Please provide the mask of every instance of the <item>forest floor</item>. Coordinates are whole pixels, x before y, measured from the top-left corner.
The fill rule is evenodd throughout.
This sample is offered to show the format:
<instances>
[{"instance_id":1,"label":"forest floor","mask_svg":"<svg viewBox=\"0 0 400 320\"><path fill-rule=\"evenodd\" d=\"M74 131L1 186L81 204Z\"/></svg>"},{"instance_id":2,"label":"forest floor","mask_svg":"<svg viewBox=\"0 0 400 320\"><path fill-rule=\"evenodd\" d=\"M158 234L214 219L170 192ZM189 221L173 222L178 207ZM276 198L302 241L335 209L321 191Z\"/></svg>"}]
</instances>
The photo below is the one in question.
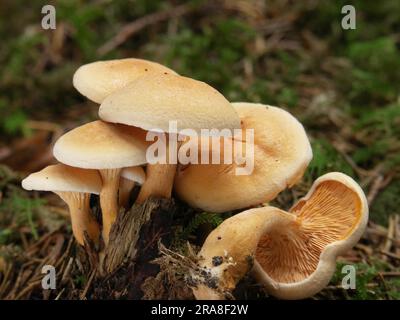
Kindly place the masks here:
<instances>
[{"instance_id":1,"label":"forest floor","mask_svg":"<svg viewBox=\"0 0 400 320\"><path fill-rule=\"evenodd\" d=\"M305 194L315 179L327 172L341 171L355 178L366 192L370 208L370 219L367 230L358 245L339 260L336 274L329 285L314 299L400 299L400 72L400 22L398 18L400 1L350 1L357 10L357 25L355 30L342 30L341 25L341 9L348 1L229 1L150 1L142 0L121 2L64 0L56 1L57 29L44 31L40 26L42 2L3 0L0 9L1 64L0 95L0 299L85 297L90 290L91 278L80 275L68 276L70 265L69 255L74 246L66 207L55 195L23 191L20 186L22 177L53 162L52 143L65 131L75 126L97 118L98 106L78 94L72 87L72 73L82 64L98 60L128 57L143 58L160 62L182 74L211 84L232 101L260 102L285 108L302 122L311 140L314 157L301 183L279 195L273 204L285 209ZM173 249L180 251L188 241L194 245L200 245L206 234L230 214L194 212L192 216L176 222L172 228L174 233ZM69 290L76 290L74 294L60 290L52 293L40 291L41 266L45 264L58 264L58 278ZM341 286L343 264L352 263L357 268L357 290L344 290ZM248 288L239 292L238 298L268 298L250 278Z\"/></svg>"}]
</instances>

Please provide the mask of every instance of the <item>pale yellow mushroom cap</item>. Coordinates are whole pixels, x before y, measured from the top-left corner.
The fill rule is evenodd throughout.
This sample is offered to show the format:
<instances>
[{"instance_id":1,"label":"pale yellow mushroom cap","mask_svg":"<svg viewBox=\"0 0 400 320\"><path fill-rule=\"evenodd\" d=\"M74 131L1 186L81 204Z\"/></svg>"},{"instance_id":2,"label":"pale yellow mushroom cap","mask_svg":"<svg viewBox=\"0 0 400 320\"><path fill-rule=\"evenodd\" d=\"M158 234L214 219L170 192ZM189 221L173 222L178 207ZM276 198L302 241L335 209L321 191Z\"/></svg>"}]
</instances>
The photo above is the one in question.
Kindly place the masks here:
<instances>
[{"instance_id":1,"label":"pale yellow mushroom cap","mask_svg":"<svg viewBox=\"0 0 400 320\"><path fill-rule=\"evenodd\" d=\"M53 151L55 158L62 163L72 166L90 169L113 169L141 165L146 163L146 151L148 144L145 139L146 132L138 128L108 123L101 121L94 121L81 126L74 129L61 136L55 144Z\"/></svg>"},{"instance_id":2,"label":"pale yellow mushroom cap","mask_svg":"<svg viewBox=\"0 0 400 320\"><path fill-rule=\"evenodd\" d=\"M132 167L124 168L121 172L121 177L128 180L133 181L141 185L142 184L143 184L146 178L145 173L143 168L139 166L134 166L136 167Z\"/></svg>"},{"instance_id":3,"label":"pale yellow mushroom cap","mask_svg":"<svg viewBox=\"0 0 400 320\"><path fill-rule=\"evenodd\" d=\"M97 170L91 170L72 167L62 164L58 164L54 165L51 165L38 172L32 173L22 181L22 187L27 190L47 191L58 192L77 192L84 193L99 194L102 186L102 180Z\"/></svg>"},{"instance_id":4,"label":"pale yellow mushroom cap","mask_svg":"<svg viewBox=\"0 0 400 320\"><path fill-rule=\"evenodd\" d=\"M368 204L364 193L358 184L351 178L341 173L334 172L325 175L316 180L307 195L296 203L290 210L298 222L289 229L276 231L265 235L261 238L255 255L256 259L254 271L257 279L265 286L268 293L274 296L284 299L301 299L309 297L319 292L328 284L336 269L336 258L350 249L358 242L365 230L368 220Z\"/></svg>"},{"instance_id":5,"label":"pale yellow mushroom cap","mask_svg":"<svg viewBox=\"0 0 400 320\"><path fill-rule=\"evenodd\" d=\"M247 103L232 103L241 118L243 149L245 151L246 137L246 129L254 129L254 168L250 175L237 175L237 170L241 165L236 163L228 164L190 164L179 169L175 181L175 191L180 198L192 206L213 212L221 212L248 207L270 201L282 190L295 184L302 176L312 158L312 151L310 143L303 127L291 114L281 108L259 104Z\"/></svg>"},{"instance_id":6,"label":"pale yellow mushroom cap","mask_svg":"<svg viewBox=\"0 0 400 320\"><path fill-rule=\"evenodd\" d=\"M170 127L170 121L177 121L177 132L183 129L192 129L195 133L200 134L201 129L231 129L240 128L240 120L234 108L219 92L207 84L193 79L171 74L159 74L151 73L137 79L124 88L115 92L106 98L101 105L99 111L100 118L105 121L124 124L142 128L151 131L175 132Z\"/></svg>"},{"instance_id":7,"label":"pale yellow mushroom cap","mask_svg":"<svg viewBox=\"0 0 400 320\"><path fill-rule=\"evenodd\" d=\"M368 218L368 205L363 191L353 179L341 173L329 173L317 179L307 195L302 199L288 212L270 206L247 210L227 219L208 236L199 254L201 267L218 280L217 288L209 288L204 280L193 290L198 299L223 299L226 292L231 292L239 281L252 267L252 261L255 257L253 272L258 281L264 285L269 294L284 299L299 299L312 296L324 288L329 282L335 270L337 256L344 253L357 243L365 229ZM223 259L218 258L219 264L215 264L216 256Z\"/></svg>"},{"instance_id":8,"label":"pale yellow mushroom cap","mask_svg":"<svg viewBox=\"0 0 400 320\"><path fill-rule=\"evenodd\" d=\"M146 60L131 58L124 59L103 61L98 61L81 66L75 73L73 79L73 85L80 93L95 102L100 103L110 94L124 87L129 83L141 76L148 73L165 73L176 74L176 72L160 64Z\"/></svg>"}]
</instances>

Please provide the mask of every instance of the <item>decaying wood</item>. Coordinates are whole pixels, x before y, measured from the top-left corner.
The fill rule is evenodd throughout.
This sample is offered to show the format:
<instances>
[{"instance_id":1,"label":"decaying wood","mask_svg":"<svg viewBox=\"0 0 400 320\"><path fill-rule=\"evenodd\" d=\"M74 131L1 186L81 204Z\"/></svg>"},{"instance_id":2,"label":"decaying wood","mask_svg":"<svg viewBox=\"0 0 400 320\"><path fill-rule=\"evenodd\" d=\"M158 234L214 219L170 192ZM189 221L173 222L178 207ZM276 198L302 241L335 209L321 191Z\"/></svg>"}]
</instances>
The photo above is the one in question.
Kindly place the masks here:
<instances>
[{"instance_id":1,"label":"decaying wood","mask_svg":"<svg viewBox=\"0 0 400 320\"><path fill-rule=\"evenodd\" d=\"M170 227L176 207L173 201L168 199L157 199L151 198L141 205L135 205L128 211L121 211L118 216L111 230L109 244L105 250L100 255L100 264L97 276L92 285L92 293L88 292L87 297L94 298L119 298L140 299L143 295L141 288L142 283L150 276L155 276L159 271L159 266L151 263L159 255L158 248L158 241L161 240L164 244L168 244L170 237Z\"/></svg>"},{"instance_id":2,"label":"decaying wood","mask_svg":"<svg viewBox=\"0 0 400 320\"><path fill-rule=\"evenodd\" d=\"M168 249L161 243L158 244L160 255L160 257L151 262L160 266L160 271L156 276L149 277L142 283L141 287L144 292L143 299L148 300L184 300L194 300L192 289L193 284L191 275L198 270L198 259L194 249L187 241L187 248L184 254Z\"/></svg>"}]
</instances>

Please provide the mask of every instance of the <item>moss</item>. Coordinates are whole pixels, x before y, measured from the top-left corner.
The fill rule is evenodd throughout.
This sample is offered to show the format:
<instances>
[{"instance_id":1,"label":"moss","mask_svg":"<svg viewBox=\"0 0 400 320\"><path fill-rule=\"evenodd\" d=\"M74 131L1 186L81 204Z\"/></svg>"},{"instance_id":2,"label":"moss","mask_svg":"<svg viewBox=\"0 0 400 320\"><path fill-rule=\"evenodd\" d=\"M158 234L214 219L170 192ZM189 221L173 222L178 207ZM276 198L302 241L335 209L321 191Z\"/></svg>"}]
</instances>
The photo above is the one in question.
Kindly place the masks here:
<instances>
[{"instance_id":1,"label":"moss","mask_svg":"<svg viewBox=\"0 0 400 320\"><path fill-rule=\"evenodd\" d=\"M317 139L312 142L313 158L308 168L306 173L307 177L309 177L311 181L324 174L328 172L335 171L339 171L347 174L354 177L354 172L351 166L347 163L343 157L327 140L323 139Z\"/></svg>"},{"instance_id":2,"label":"moss","mask_svg":"<svg viewBox=\"0 0 400 320\"><path fill-rule=\"evenodd\" d=\"M381 260L373 259L370 264L364 263L359 263L351 264L355 267L356 273L356 289L341 289L340 293L345 299L356 300L387 299L389 297L397 300L399 296L398 292L399 280L395 278L382 280L379 274L380 272L389 270L387 263ZM334 286L340 288L344 274L342 273L342 269L345 263L338 263L335 274L330 283Z\"/></svg>"}]
</instances>

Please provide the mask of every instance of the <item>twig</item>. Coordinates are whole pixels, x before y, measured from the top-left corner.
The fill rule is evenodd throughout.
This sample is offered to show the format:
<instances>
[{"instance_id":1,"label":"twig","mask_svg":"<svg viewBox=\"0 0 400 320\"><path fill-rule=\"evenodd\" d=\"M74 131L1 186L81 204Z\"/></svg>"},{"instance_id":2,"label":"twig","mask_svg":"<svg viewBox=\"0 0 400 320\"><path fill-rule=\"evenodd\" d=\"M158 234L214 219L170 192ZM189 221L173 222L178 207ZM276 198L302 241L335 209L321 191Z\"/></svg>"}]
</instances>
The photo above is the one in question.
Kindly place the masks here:
<instances>
[{"instance_id":1,"label":"twig","mask_svg":"<svg viewBox=\"0 0 400 320\"><path fill-rule=\"evenodd\" d=\"M361 243L355 245L355 248L360 250L364 252L368 255L372 255L373 253L373 249L370 247L366 245L361 244Z\"/></svg>"},{"instance_id":2,"label":"twig","mask_svg":"<svg viewBox=\"0 0 400 320\"><path fill-rule=\"evenodd\" d=\"M159 251L163 256L167 257L175 264L186 269L193 270L191 271L196 271L198 268L198 266L195 259L197 259L197 258L194 253L194 250L191 248L189 243L187 244L189 253L187 257L177 252L171 250L167 248L160 242L159 241L158 248L159 246Z\"/></svg>"},{"instance_id":3,"label":"twig","mask_svg":"<svg viewBox=\"0 0 400 320\"><path fill-rule=\"evenodd\" d=\"M379 191L381 187L380 187L383 181L384 180L382 175L378 175L376 179L373 182L370 189L368 194L367 197L368 204L371 205L372 202L375 198Z\"/></svg>"},{"instance_id":4,"label":"twig","mask_svg":"<svg viewBox=\"0 0 400 320\"><path fill-rule=\"evenodd\" d=\"M62 276L61 279L61 283L67 282L66 281L67 277L71 269L74 259L71 257L68 262L67 266L66 266Z\"/></svg>"},{"instance_id":5,"label":"twig","mask_svg":"<svg viewBox=\"0 0 400 320\"><path fill-rule=\"evenodd\" d=\"M374 169L371 173L371 171L368 171L358 166L354 161L339 145L334 143L333 145L336 150L341 154L344 159L352 168L359 176L367 176L367 177L375 174L376 171Z\"/></svg>"},{"instance_id":6,"label":"twig","mask_svg":"<svg viewBox=\"0 0 400 320\"><path fill-rule=\"evenodd\" d=\"M395 234L395 223L394 216L390 216L389 218L389 222L388 231L385 243L383 247L383 251L388 252L390 252L390 249L392 246L393 241L391 240L394 238Z\"/></svg>"},{"instance_id":7,"label":"twig","mask_svg":"<svg viewBox=\"0 0 400 320\"><path fill-rule=\"evenodd\" d=\"M55 300L59 300L61 296L65 290L65 287L64 287L55 298Z\"/></svg>"},{"instance_id":8,"label":"twig","mask_svg":"<svg viewBox=\"0 0 400 320\"><path fill-rule=\"evenodd\" d=\"M1 298L3 294L8 286L10 282L8 281L12 270L13 269L13 265L11 264L9 264L5 272L2 282L0 284L0 296Z\"/></svg>"},{"instance_id":9,"label":"twig","mask_svg":"<svg viewBox=\"0 0 400 320\"><path fill-rule=\"evenodd\" d=\"M21 298L26 294L31 291L40 284L41 284L41 280L36 280L38 281L32 282L26 287L18 294L15 296L14 300L17 300Z\"/></svg>"},{"instance_id":10,"label":"twig","mask_svg":"<svg viewBox=\"0 0 400 320\"><path fill-rule=\"evenodd\" d=\"M27 254L31 256L32 255L36 252L35 249L37 249L52 236L58 232L60 232L60 228L58 229L53 231L46 234L40 239L32 245L27 249Z\"/></svg>"},{"instance_id":11,"label":"twig","mask_svg":"<svg viewBox=\"0 0 400 320\"><path fill-rule=\"evenodd\" d=\"M157 12L143 17L136 20L126 25L122 28L118 34L108 41L97 50L98 54L102 55L106 54L122 44L135 34L148 26L167 20L172 18L176 18L187 14L196 8L187 4L183 4L166 10Z\"/></svg>"},{"instance_id":12,"label":"twig","mask_svg":"<svg viewBox=\"0 0 400 320\"><path fill-rule=\"evenodd\" d=\"M388 295L389 289L383 275L380 273L378 273L378 276L379 280L382 284L385 290L385 294L387 299L390 300L391 300L391 298L389 294Z\"/></svg>"},{"instance_id":13,"label":"twig","mask_svg":"<svg viewBox=\"0 0 400 320\"><path fill-rule=\"evenodd\" d=\"M83 291L80 296L80 300L82 300L86 298L86 295L89 289L92 282L97 271L97 269L95 269L90 276L84 290Z\"/></svg>"},{"instance_id":14,"label":"twig","mask_svg":"<svg viewBox=\"0 0 400 320\"><path fill-rule=\"evenodd\" d=\"M384 179L382 175L378 175L377 177L372 184L369 192L367 197L368 203L370 206L376 197L378 193L390 183L393 177L393 174L390 174Z\"/></svg>"},{"instance_id":15,"label":"twig","mask_svg":"<svg viewBox=\"0 0 400 320\"><path fill-rule=\"evenodd\" d=\"M63 254L58 260L55 264L56 269L64 260L69 254L73 243L75 242L74 237L71 237L69 241L66 249Z\"/></svg>"},{"instance_id":16,"label":"twig","mask_svg":"<svg viewBox=\"0 0 400 320\"><path fill-rule=\"evenodd\" d=\"M151 247L160 239L164 236L168 234L168 232L162 232L162 230L158 230L153 236L150 240L142 250L144 252L145 252Z\"/></svg>"},{"instance_id":17,"label":"twig","mask_svg":"<svg viewBox=\"0 0 400 320\"><path fill-rule=\"evenodd\" d=\"M330 285L325 287L325 290L345 290L342 285ZM377 283L367 283L366 286L368 288L374 288L379 286L379 284Z\"/></svg>"},{"instance_id":18,"label":"twig","mask_svg":"<svg viewBox=\"0 0 400 320\"><path fill-rule=\"evenodd\" d=\"M381 275L385 277L400 277L400 270L399 272L395 271L389 271L387 272L380 272L380 276Z\"/></svg>"},{"instance_id":19,"label":"twig","mask_svg":"<svg viewBox=\"0 0 400 320\"><path fill-rule=\"evenodd\" d=\"M395 250L394 250L396 254L400 254L400 215L396 214L395 217L395 237L394 241L398 243L398 244L395 248Z\"/></svg>"},{"instance_id":20,"label":"twig","mask_svg":"<svg viewBox=\"0 0 400 320\"><path fill-rule=\"evenodd\" d=\"M26 125L27 125L28 128L33 129L47 131L53 132L57 134L57 135L61 135L62 131L62 128L58 125L54 123L50 122L42 121L29 120Z\"/></svg>"},{"instance_id":21,"label":"twig","mask_svg":"<svg viewBox=\"0 0 400 320\"><path fill-rule=\"evenodd\" d=\"M9 293L7 297L13 300L15 300L16 291L17 291L21 284L24 273L24 264L20 269L18 273L17 277L14 283L15 284L12 289Z\"/></svg>"},{"instance_id":22,"label":"twig","mask_svg":"<svg viewBox=\"0 0 400 320\"><path fill-rule=\"evenodd\" d=\"M395 259L400 260L400 255L393 254L393 253L382 250L379 251L379 252L391 258Z\"/></svg>"}]
</instances>

